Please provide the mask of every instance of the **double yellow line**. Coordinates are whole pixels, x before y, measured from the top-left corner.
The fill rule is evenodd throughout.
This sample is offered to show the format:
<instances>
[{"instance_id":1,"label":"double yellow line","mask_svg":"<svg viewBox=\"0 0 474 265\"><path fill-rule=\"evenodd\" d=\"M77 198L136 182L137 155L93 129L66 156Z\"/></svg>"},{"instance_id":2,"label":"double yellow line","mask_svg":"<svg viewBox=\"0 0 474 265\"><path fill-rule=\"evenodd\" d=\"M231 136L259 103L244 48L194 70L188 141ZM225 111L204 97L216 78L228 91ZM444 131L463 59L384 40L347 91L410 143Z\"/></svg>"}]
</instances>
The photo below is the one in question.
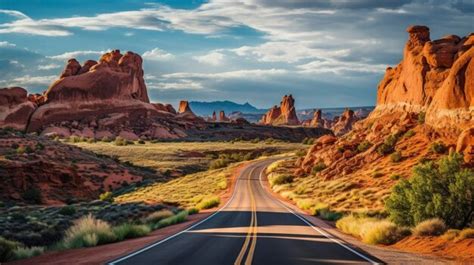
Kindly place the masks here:
<instances>
[{"instance_id":1,"label":"double yellow line","mask_svg":"<svg viewBox=\"0 0 474 265\"><path fill-rule=\"evenodd\" d=\"M255 168L253 168L248 176L247 184L248 186L248 190L250 194L251 210L251 220L248 232L245 240L241 250L234 264L235 265L241 265L244 256L248 248L249 248L247 256L245 260L245 265L250 265L252 262L255 250L257 238L257 220L256 205L252 187L250 180L250 176L251 177ZM250 244L250 249L249 247Z\"/></svg>"}]
</instances>

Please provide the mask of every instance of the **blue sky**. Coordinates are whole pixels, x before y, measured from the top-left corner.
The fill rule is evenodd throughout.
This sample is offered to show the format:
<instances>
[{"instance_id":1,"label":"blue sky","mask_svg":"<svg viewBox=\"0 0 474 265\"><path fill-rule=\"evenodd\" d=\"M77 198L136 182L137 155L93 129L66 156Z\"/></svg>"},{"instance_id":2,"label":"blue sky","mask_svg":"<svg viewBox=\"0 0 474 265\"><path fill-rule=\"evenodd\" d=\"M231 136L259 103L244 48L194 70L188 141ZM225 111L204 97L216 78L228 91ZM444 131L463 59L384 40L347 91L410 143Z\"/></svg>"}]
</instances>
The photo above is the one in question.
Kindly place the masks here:
<instances>
[{"instance_id":1,"label":"blue sky","mask_svg":"<svg viewBox=\"0 0 474 265\"><path fill-rule=\"evenodd\" d=\"M374 105L376 96L376 88L387 66L393 66L401 60L403 46L407 38L406 27L412 23L430 26L432 39L449 34L464 36L474 31L474 5L472 1L456 0L413 0L391 1L361 0L300 0L286 1L282 0L144 1L131 0L69 1L37 0L0 0L0 87L21 86L32 92L42 92L58 77L68 58L75 57L79 60L98 59L100 54L111 49L129 50L141 54L144 59L145 77L152 101L175 103L182 99L210 101L226 99L242 103L248 102L259 107L268 107L278 103L284 94L293 93L298 108Z\"/></svg>"}]
</instances>

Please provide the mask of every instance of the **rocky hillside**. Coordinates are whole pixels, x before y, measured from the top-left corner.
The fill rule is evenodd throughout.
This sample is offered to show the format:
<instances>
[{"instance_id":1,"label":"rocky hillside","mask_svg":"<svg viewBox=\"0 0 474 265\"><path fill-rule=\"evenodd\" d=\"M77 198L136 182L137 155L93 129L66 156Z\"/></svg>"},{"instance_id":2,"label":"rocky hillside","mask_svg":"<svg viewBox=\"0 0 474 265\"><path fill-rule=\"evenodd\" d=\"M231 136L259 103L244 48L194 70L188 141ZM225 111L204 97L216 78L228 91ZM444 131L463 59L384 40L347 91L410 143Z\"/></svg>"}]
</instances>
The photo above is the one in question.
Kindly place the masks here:
<instances>
[{"instance_id":1,"label":"rocky hillside","mask_svg":"<svg viewBox=\"0 0 474 265\"><path fill-rule=\"evenodd\" d=\"M447 153L456 151L464 155L465 166L472 166L474 162L474 111L472 99L474 92L474 70L472 57L474 53L474 35L460 37L451 35L431 42L428 28L423 26L412 26L407 29L409 37L405 47L403 59L395 68L388 68L385 76L378 86L378 96L376 109L366 119L355 123L349 132L339 137L325 136L318 139L305 156L296 161L295 176L312 176L303 182L312 186L316 181L319 188L336 179L348 184L332 204L341 211L368 206L380 209L383 205L383 200L389 193L391 187L401 178L408 178L411 174L412 168L421 161L434 160ZM319 126L324 123L317 113L311 124ZM365 194L364 198L348 204L348 200L357 195ZM370 203L363 202L371 197ZM351 115L347 115L346 120L351 119Z\"/></svg>"},{"instance_id":2,"label":"rocky hillside","mask_svg":"<svg viewBox=\"0 0 474 265\"><path fill-rule=\"evenodd\" d=\"M285 95L280 103L280 106L274 106L261 118L260 123L264 125L299 125L299 121L296 114L295 104L295 100L293 99L292 95Z\"/></svg>"},{"instance_id":3,"label":"rocky hillside","mask_svg":"<svg viewBox=\"0 0 474 265\"><path fill-rule=\"evenodd\" d=\"M162 178L158 173L153 173L128 165L124 165L109 157L96 154L92 152L43 137L32 135L27 135L7 130L0 130L0 199L3 203L14 202L23 202L35 204L60 204L73 201L87 201L99 198L101 193L122 187L149 178Z\"/></svg>"}]
</instances>

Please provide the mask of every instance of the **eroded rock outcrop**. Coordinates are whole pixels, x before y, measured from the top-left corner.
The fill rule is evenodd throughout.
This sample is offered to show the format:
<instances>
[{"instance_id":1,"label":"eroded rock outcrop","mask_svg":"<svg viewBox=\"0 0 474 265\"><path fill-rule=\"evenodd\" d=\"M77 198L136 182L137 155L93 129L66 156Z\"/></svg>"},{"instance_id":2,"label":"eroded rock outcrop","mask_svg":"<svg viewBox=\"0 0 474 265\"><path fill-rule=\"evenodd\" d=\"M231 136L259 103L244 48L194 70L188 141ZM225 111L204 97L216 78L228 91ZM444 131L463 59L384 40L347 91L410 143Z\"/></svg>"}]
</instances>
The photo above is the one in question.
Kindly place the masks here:
<instances>
[{"instance_id":1,"label":"eroded rock outcrop","mask_svg":"<svg viewBox=\"0 0 474 265\"><path fill-rule=\"evenodd\" d=\"M222 122L228 122L231 120L226 116L224 111L220 111L219 114L219 121Z\"/></svg>"},{"instance_id":2,"label":"eroded rock outcrop","mask_svg":"<svg viewBox=\"0 0 474 265\"><path fill-rule=\"evenodd\" d=\"M473 60L474 52L474 34L463 37L450 35L438 40L430 41L429 27L421 26L410 26L407 30L409 34L409 38L405 46L403 60L394 68L387 68L386 73L378 88L377 108L371 113L370 118L375 118L388 114L399 112L412 112L417 113L426 112L426 122L436 128L449 130L456 133L473 126L474 108L474 64Z\"/></svg>"},{"instance_id":3,"label":"eroded rock outcrop","mask_svg":"<svg viewBox=\"0 0 474 265\"><path fill-rule=\"evenodd\" d=\"M353 125L358 119L353 110L347 109L343 112L343 113L337 120L333 126L331 128L333 131L335 135L342 135L348 132L352 129Z\"/></svg>"},{"instance_id":4,"label":"eroded rock outcrop","mask_svg":"<svg viewBox=\"0 0 474 265\"><path fill-rule=\"evenodd\" d=\"M261 119L260 123L266 125L296 125L300 124L300 123L297 117L295 108L294 104L295 102L292 95L285 95L282 100L279 107L277 106L272 107Z\"/></svg>"},{"instance_id":5,"label":"eroded rock outcrop","mask_svg":"<svg viewBox=\"0 0 474 265\"><path fill-rule=\"evenodd\" d=\"M28 123L29 118L36 108L36 104L30 101L27 96L27 91L20 87L14 87L10 88L4 88L0 89L0 127L8 127L13 128L19 130L25 130Z\"/></svg>"}]
</instances>

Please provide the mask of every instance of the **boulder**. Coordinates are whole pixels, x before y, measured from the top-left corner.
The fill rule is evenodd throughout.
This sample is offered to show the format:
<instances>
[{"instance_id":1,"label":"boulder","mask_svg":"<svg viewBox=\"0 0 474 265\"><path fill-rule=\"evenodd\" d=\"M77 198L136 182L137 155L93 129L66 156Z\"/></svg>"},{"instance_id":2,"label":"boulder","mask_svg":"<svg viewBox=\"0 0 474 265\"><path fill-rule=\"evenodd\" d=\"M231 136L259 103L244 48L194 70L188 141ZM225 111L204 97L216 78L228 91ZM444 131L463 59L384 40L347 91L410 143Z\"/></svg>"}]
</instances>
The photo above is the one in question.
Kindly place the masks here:
<instances>
[{"instance_id":1,"label":"boulder","mask_svg":"<svg viewBox=\"0 0 474 265\"><path fill-rule=\"evenodd\" d=\"M456 146L456 152L460 153L464 155L464 159L466 163L474 163L474 127L465 130L459 135Z\"/></svg>"},{"instance_id":2,"label":"boulder","mask_svg":"<svg viewBox=\"0 0 474 265\"><path fill-rule=\"evenodd\" d=\"M0 88L0 128L4 128L8 127L13 128L19 130L25 130L27 126L30 117L36 108L36 104L28 100L27 94L26 90L20 87L13 87L9 88Z\"/></svg>"}]
</instances>

